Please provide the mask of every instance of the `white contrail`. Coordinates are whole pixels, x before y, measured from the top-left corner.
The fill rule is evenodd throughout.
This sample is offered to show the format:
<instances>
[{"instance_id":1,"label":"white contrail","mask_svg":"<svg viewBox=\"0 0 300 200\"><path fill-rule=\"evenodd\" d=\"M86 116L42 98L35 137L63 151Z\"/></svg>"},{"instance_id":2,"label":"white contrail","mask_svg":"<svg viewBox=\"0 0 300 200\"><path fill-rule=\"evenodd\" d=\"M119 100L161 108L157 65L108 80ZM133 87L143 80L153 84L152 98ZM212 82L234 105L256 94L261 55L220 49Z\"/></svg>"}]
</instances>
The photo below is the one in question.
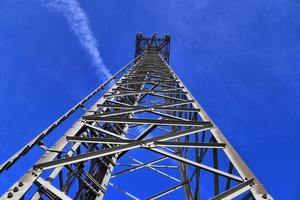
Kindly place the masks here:
<instances>
[{"instance_id":1,"label":"white contrail","mask_svg":"<svg viewBox=\"0 0 300 200\"><path fill-rule=\"evenodd\" d=\"M100 55L100 51L98 49L97 45L97 41L94 36L90 28L88 18L85 12L81 7L79 3L75 0L54 0L50 1L48 0L44 2L46 2L46 6L54 9L62 13L66 18L70 27L73 31L81 44L90 56L92 61L92 63L96 70L96 74L99 75L102 80L105 80L111 77L111 74L109 70L105 65Z\"/></svg>"}]
</instances>

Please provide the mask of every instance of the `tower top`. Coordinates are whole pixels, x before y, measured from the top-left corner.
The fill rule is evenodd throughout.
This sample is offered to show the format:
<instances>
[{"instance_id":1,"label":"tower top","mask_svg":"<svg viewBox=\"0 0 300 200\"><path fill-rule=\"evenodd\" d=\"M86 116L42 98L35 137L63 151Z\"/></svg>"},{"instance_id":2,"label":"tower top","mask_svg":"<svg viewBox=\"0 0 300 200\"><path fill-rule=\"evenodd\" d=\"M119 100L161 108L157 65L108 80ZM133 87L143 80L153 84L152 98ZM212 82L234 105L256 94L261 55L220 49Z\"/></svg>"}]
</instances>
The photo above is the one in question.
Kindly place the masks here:
<instances>
[{"instance_id":1,"label":"tower top","mask_svg":"<svg viewBox=\"0 0 300 200\"><path fill-rule=\"evenodd\" d=\"M136 57L140 55L142 53L147 49L153 49L158 50L166 62L169 63L170 47L170 35L168 35L168 34L163 37L157 37L157 33L155 33L150 37L146 37L141 34L140 32L136 34L135 56Z\"/></svg>"}]
</instances>

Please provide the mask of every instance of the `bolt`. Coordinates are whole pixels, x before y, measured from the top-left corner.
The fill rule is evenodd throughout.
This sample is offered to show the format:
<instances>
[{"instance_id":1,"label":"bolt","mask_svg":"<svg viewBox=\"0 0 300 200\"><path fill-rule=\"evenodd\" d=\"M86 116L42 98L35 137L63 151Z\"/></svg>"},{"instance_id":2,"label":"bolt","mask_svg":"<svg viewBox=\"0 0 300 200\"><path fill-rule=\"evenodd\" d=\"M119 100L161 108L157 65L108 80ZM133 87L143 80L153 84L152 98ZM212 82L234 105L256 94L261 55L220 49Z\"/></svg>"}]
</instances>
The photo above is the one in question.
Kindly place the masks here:
<instances>
[{"instance_id":1,"label":"bolt","mask_svg":"<svg viewBox=\"0 0 300 200\"><path fill-rule=\"evenodd\" d=\"M18 192L19 191L18 187L14 187L13 192Z\"/></svg>"},{"instance_id":2,"label":"bolt","mask_svg":"<svg viewBox=\"0 0 300 200\"><path fill-rule=\"evenodd\" d=\"M38 172L43 171L41 170L43 169L39 168L35 170Z\"/></svg>"},{"instance_id":3,"label":"bolt","mask_svg":"<svg viewBox=\"0 0 300 200\"><path fill-rule=\"evenodd\" d=\"M12 198L13 197L13 193L9 192L7 196L8 198Z\"/></svg>"},{"instance_id":4,"label":"bolt","mask_svg":"<svg viewBox=\"0 0 300 200\"><path fill-rule=\"evenodd\" d=\"M255 185L255 183L251 183L250 185L251 187Z\"/></svg>"},{"instance_id":5,"label":"bolt","mask_svg":"<svg viewBox=\"0 0 300 200\"><path fill-rule=\"evenodd\" d=\"M19 182L18 186L21 187L24 185L23 182Z\"/></svg>"},{"instance_id":6,"label":"bolt","mask_svg":"<svg viewBox=\"0 0 300 200\"><path fill-rule=\"evenodd\" d=\"M263 199L267 199L267 194L263 194L262 197Z\"/></svg>"}]
</instances>

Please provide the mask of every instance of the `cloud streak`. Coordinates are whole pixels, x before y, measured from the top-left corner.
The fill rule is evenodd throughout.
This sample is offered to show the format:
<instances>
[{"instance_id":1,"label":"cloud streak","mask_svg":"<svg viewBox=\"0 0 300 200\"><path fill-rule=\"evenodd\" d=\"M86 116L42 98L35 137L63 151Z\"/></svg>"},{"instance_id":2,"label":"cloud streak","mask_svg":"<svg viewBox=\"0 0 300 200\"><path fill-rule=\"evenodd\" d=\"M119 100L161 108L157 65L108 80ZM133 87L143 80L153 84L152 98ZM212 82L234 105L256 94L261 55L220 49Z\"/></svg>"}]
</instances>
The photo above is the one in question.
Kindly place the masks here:
<instances>
[{"instance_id":1,"label":"cloud streak","mask_svg":"<svg viewBox=\"0 0 300 200\"><path fill-rule=\"evenodd\" d=\"M84 10L82 9L80 3L75 0L55 0L51 1L46 1L46 6L62 13L67 20L70 27L74 33L77 37L80 43L89 55L91 59L91 62L95 69L96 73L103 81L111 77L111 74L109 70L105 65L101 57L100 52L97 46L97 41L94 36L89 24L89 20Z\"/></svg>"}]
</instances>

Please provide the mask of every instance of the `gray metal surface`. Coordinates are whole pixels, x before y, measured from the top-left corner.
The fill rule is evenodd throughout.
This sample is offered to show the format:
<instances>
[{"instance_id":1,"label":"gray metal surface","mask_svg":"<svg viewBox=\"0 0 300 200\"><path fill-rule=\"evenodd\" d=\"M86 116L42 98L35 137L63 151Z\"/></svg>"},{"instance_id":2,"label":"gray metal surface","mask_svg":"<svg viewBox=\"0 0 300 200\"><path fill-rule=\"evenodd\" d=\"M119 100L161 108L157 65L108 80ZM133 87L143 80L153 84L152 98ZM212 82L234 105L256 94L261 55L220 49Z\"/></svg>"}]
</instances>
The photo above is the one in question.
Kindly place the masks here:
<instances>
[{"instance_id":1,"label":"gray metal surface","mask_svg":"<svg viewBox=\"0 0 300 200\"><path fill-rule=\"evenodd\" d=\"M224 136L168 64L170 52L170 35L158 39L155 34L151 37L144 37L138 33L136 40L136 58L122 69L106 82L81 101L9 159L0 168L0 174L7 170L13 170L14 164L24 156L32 151L33 147L37 146L46 153L15 183L2 195L1 199L102 199L111 192L120 192L124 198L137 199L163 199L180 192L187 199L205 199L203 193L203 185L210 199L231 199L236 197L240 199L272 199L263 186L250 170ZM61 138L49 148L45 144L45 140L67 119L80 108L86 110L67 132L61 134ZM133 173L137 173L142 170L157 174L163 181L169 181L168 186L157 184L136 186L134 190L127 191L128 186L149 176L140 172L140 179L129 178ZM98 99L90 109L86 109L85 103L118 79L118 81ZM118 185L118 180L126 176L130 183L123 185ZM152 194L140 194L144 187ZM157 178L154 182L161 182Z\"/></svg>"}]
</instances>

